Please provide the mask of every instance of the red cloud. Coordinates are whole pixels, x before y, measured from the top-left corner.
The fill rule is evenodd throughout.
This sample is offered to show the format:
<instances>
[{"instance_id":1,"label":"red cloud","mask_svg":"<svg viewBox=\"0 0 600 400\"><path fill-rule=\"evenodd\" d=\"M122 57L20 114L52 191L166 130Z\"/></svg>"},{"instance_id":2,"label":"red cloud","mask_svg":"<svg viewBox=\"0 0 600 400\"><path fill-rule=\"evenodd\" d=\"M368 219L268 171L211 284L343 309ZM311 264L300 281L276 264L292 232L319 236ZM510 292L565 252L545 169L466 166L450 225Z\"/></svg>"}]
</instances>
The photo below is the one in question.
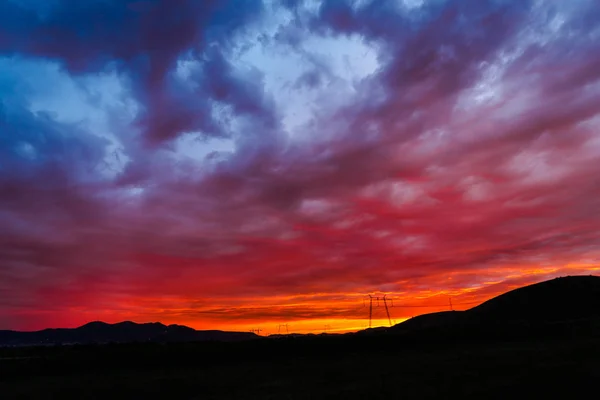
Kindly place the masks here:
<instances>
[{"instance_id":1,"label":"red cloud","mask_svg":"<svg viewBox=\"0 0 600 400\"><path fill-rule=\"evenodd\" d=\"M546 43L535 42L533 34L548 24L527 2L472 1L425 7L418 22L396 14L399 25L389 23L390 8L370 6L357 10L340 1L328 3L309 19L295 8L298 27L333 35L354 33L381 44L383 68L360 84L361 96L331 115L321 115L312 127L328 131L310 144L288 143L260 82L238 80L217 52L206 66L212 72L198 76L205 92L139 90L156 114L149 113L139 126L152 137L184 130L202 110L187 102L206 94L230 105L234 114L250 119L234 155L205 169L175 162L160 149L131 146L131 164L115 181L84 179L101 145L81 135L71 139L72 147L38 145L42 157L35 162L16 155L17 140L0 132L0 153L19 174L4 173L0 180L0 296L1 328L28 328L79 324L92 319L178 322L201 328L245 328L260 323L315 321L350 329L366 316L362 297L371 292L394 298L393 318L399 320L419 313L448 309L450 296L455 309L465 309L511 288L560 275L596 272L600 241L600 186L596 179L600 145L597 134L600 87L592 22L584 14L598 9L596 5L570 15L569 36L550 32ZM49 131L35 116L21 117L30 124L18 125L2 114L1 125L20 132ZM175 58L164 39L155 38L170 62ZM143 191L134 196L126 191L131 183L144 183ZM165 64L158 80L165 80L170 67ZM54 144L63 136L47 134Z\"/></svg>"}]
</instances>

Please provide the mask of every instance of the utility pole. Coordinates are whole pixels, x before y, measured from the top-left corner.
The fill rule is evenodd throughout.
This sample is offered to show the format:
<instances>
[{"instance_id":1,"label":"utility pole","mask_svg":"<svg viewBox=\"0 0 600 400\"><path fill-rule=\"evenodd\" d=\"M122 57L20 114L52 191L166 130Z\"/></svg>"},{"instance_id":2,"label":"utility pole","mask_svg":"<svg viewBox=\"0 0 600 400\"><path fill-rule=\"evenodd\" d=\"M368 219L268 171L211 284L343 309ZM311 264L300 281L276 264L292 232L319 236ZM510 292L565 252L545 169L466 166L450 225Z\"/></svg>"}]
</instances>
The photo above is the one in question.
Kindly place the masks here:
<instances>
[{"instance_id":1,"label":"utility pole","mask_svg":"<svg viewBox=\"0 0 600 400\"><path fill-rule=\"evenodd\" d=\"M449 297L449 301L450 311L453 311L453 308L452 301L451 297Z\"/></svg>"}]
</instances>

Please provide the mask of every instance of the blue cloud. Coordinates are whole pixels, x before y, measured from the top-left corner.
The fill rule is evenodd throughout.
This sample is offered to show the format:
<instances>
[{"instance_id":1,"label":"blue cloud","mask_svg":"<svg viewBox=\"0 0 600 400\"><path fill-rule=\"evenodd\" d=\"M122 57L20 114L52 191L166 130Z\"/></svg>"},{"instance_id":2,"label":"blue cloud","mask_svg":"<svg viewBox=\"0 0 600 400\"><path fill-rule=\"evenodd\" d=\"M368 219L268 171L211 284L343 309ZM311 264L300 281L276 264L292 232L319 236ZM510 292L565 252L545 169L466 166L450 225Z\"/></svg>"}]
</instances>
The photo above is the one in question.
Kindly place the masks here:
<instances>
[{"instance_id":1,"label":"blue cloud","mask_svg":"<svg viewBox=\"0 0 600 400\"><path fill-rule=\"evenodd\" d=\"M223 135L222 129L216 125L206 104L191 108L185 104L195 102L183 93L173 94L167 78L181 57L202 58L205 51L214 44L224 47L228 39L262 12L262 2L257 0L241 1L168 0L124 1L117 0L84 2L71 0L62 0L55 3L54 7L40 8L42 3L30 2L28 8L13 2L3 2L0 6L0 24L5 29L0 39L0 54L47 58L61 62L71 73L78 74L102 71L108 68L115 68L128 74L136 96L143 106L140 124L150 142L160 142L171 139L184 132L198 130L210 135ZM230 81L230 93L245 93L245 89L233 89L235 85L245 86L244 82ZM238 107L241 102L247 105L248 100L231 97L223 100ZM205 95L208 99L215 93L193 93L198 99Z\"/></svg>"},{"instance_id":2,"label":"blue cloud","mask_svg":"<svg viewBox=\"0 0 600 400\"><path fill-rule=\"evenodd\" d=\"M51 303L64 313L71 313L70 303L95 308L95 299L141 294L158 298L168 292L190 298L200 292L212 297L233 287L242 296L275 288L285 294L307 291L362 291L366 285L392 285L417 275L434 279L451 271L485 274L492 263L503 261L505 266L530 265L542 252L557 263L575 262L597 243L599 188L597 184L600 58L596 50L600 31L598 1L569 2L505 0L424 1L420 6L404 10L397 1L325 1L318 7L287 0L265 8L260 1L176 0L121 1L111 0L0 1L0 232L0 313L14 308L41 309ZM122 162L112 175L103 172L104 163L119 156ZM228 152L204 162L218 144Z\"/></svg>"},{"instance_id":3,"label":"blue cloud","mask_svg":"<svg viewBox=\"0 0 600 400\"><path fill-rule=\"evenodd\" d=\"M86 131L77 125L57 122L55 116L43 111L33 112L28 99L37 91L17 71L21 70L40 73L43 69L32 69L25 63L21 63L17 60L0 63L0 76L4 77L0 82L0 164L0 178L17 182L21 179L29 180L30 184L52 185L53 182L37 178L43 173L52 171L77 182L83 180L96 180L97 168L103 160L108 142L107 140ZM53 84L37 78L36 82L47 86Z\"/></svg>"}]
</instances>

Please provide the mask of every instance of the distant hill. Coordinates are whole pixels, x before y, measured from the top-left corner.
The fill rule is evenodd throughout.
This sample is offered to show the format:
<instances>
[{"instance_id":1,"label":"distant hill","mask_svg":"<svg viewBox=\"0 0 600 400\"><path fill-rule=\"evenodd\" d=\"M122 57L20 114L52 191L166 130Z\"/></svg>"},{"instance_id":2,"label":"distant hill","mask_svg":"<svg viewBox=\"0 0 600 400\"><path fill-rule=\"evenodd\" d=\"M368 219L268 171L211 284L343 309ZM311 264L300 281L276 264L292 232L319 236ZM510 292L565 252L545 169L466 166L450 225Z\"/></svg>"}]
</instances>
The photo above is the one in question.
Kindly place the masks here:
<instances>
[{"instance_id":1,"label":"distant hill","mask_svg":"<svg viewBox=\"0 0 600 400\"><path fill-rule=\"evenodd\" d=\"M433 313L420 315L407 320L400 324L396 325L396 327L402 327L402 329L412 330L432 328L434 327L457 323L463 316L464 312L460 311L444 311Z\"/></svg>"},{"instance_id":2,"label":"distant hill","mask_svg":"<svg viewBox=\"0 0 600 400\"><path fill-rule=\"evenodd\" d=\"M70 344L115 343L142 342L180 342L203 341L220 341L227 342L248 340L258 338L256 334L249 332L231 332L215 330L199 331L182 325L166 325L159 323L148 323L140 324L129 321L112 324L97 321L72 329L48 329L32 332L0 331L0 346L20 346L43 345Z\"/></svg>"},{"instance_id":3,"label":"distant hill","mask_svg":"<svg viewBox=\"0 0 600 400\"><path fill-rule=\"evenodd\" d=\"M465 335L506 334L526 330L545 333L551 330L563 330L585 328L600 331L600 276L567 276L530 285L507 292L466 311L451 311L427 314L415 317L386 330L387 333L415 333L434 332L438 334L460 333Z\"/></svg>"},{"instance_id":4,"label":"distant hill","mask_svg":"<svg viewBox=\"0 0 600 400\"><path fill-rule=\"evenodd\" d=\"M541 335L576 335L582 332L600 336L600 276L569 276L550 280L516 289L500 295L466 311L449 311L421 315L389 328L376 328L343 335L322 334L318 335L271 335L270 338L311 338L340 336L340 337L392 335L400 334L407 339L417 339L421 341L437 341L443 338L447 340L514 337L537 337ZM213 341L225 342L242 341L260 338L256 334L248 332L230 332L214 330L200 331L185 326L156 323L139 324L128 321L112 324L97 321L72 329L48 329L32 332L0 331L0 346L27 346L36 345L151 342L165 343L172 342Z\"/></svg>"},{"instance_id":5,"label":"distant hill","mask_svg":"<svg viewBox=\"0 0 600 400\"><path fill-rule=\"evenodd\" d=\"M513 290L491 299L465 312L469 317L481 321L516 321L539 322L553 322L594 317L600 317L600 276L568 276L541 282Z\"/></svg>"}]
</instances>

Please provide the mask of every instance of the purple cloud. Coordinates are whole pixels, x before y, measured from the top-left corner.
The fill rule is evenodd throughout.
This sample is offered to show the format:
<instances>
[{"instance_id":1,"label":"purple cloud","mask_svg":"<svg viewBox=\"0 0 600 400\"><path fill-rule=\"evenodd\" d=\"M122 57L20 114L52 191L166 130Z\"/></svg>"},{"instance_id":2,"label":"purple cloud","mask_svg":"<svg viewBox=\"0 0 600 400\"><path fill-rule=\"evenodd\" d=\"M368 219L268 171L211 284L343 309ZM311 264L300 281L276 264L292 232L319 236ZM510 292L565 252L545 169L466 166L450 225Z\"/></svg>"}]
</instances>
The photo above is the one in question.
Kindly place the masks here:
<instances>
[{"instance_id":1,"label":"purple cloud","mask_svg":"<svg viewBox=\"0 0 600 400\"><path fill-rule=\"evenodd\" d=\"M99 316L109 320L157 318L194 325L226 323L225 314L241 322L282 319L361 318L361 310L349 306L365 293L381 290L402 298L403 303L434 308L448 292L468 303L477 302L517 285L568 273L588 273L598 266L600 186L595 177L599 159L600 79L596 46L600 29L600 7L592 0L573 5L523 1L432 1L408 8L391 1L327 1L315 9L304 3L208 2L178 0L177 6L165 1L87 3L60 1L45 10L4 2L0 7L0 57L57 63L76 84L112 72L137 106L135 116L118 106L106 107L99 101L89 103L107 115L107 134L98 125L67 122L53 114L35 109L35 87L22 91L21 78L0 79L0 311L9 318L0 321L0 327L32 328L50 324L76 324ZM313 46L338 41L376 52L377 66L357 79L344 69L352 66ZM110 176L98 166L113 160L114 146L126 161ZM294 106L280 102L292 90ZM293 134L285 123L298 123ZM397 318L411 316L406 309Z\"/></svg>"}]
</instances>

